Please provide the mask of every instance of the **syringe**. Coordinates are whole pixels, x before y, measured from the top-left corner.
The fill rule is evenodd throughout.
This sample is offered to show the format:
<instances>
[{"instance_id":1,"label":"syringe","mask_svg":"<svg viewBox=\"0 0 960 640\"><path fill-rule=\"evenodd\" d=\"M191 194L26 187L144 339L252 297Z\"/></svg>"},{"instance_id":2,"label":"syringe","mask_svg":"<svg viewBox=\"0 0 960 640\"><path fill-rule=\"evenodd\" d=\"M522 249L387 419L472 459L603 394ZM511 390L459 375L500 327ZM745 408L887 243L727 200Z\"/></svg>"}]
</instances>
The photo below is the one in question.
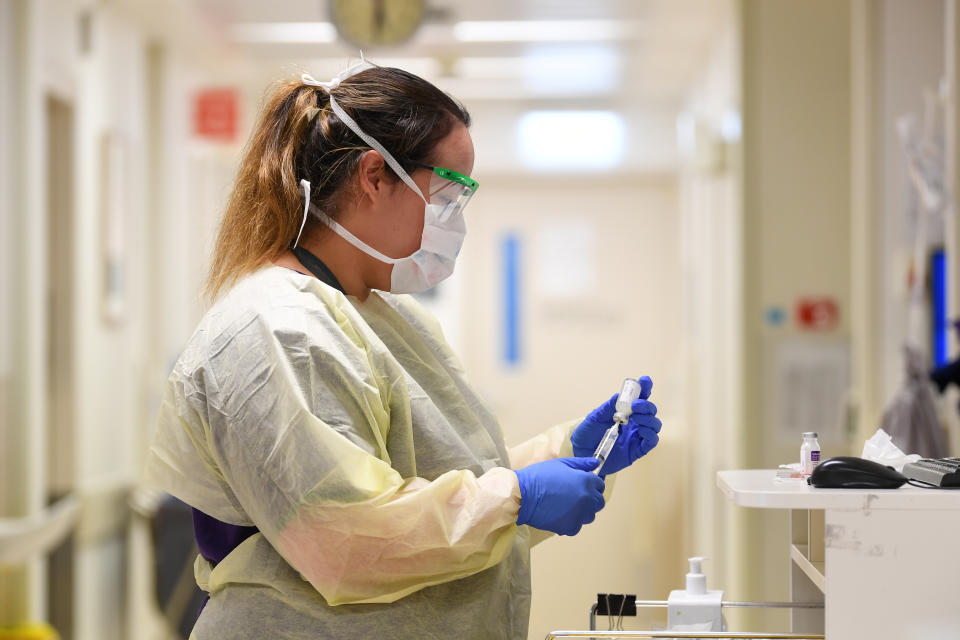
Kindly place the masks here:
<instances>
[{"instance_id":1,"label":"syringe","mask_svg":"<svg viewBox=\"0 0 960 640\"><path fill-rule=\"evenodd\" d=\"M635 379L627 378L624 382L615 406L614 423L605 433L593 456L600 461L593 473L599 475L619 435L621 425L627 424L632 411L632 403L640 397L641 391L641 384Z\"/></svg>"}]
</instances>

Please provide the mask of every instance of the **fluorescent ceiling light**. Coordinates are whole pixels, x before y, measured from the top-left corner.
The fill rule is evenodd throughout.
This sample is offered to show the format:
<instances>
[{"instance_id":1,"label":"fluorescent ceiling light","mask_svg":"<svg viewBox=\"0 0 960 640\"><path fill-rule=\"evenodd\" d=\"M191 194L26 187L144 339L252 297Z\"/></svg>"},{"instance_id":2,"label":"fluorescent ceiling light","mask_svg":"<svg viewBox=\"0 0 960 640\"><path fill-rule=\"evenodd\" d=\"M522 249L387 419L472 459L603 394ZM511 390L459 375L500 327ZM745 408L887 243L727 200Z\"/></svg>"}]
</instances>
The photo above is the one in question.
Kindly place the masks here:
<instances>
[{"instance_id":1,"label":"fluorescent ceiling light","mask_svg":"<svg viewBox=\"0 0 960 640\"><path fill-rule=\"evenodd\" d=\"M524 114L518 122L517 131L518 152L523 163L530 168L542 170L601 170L614 168L622 162L626 146L626 128L622 117L613 111L534 111Z\"/></svg>"},{"instance_id":2,"label":"fluorescent ceiling light","mask_svg":"<svg viewBox=\"0 0 960 640\"><path fill-rule=\"evenodd\" d=\"M337 33L335 28L330 22L268 22L266 23L238 23L230 26L231 39L237 42L250 43L328 43L336 41Z\"/></svg>"},{"instance_id":3,"label":"fluorescent ceiling light","mask_svg":"<svg viewBox=\"0 0 960 640\"><path fill-rule=\"evenodd\" d=\"M736 143L741 139L742 133L742 120L740 112L737 109L729 108L723 115L721 126L721 136L723 140L729 143Z\"/></svg>"},{"instance_id":4,"label":"fluorescent ceiling light","mask_svg":"<svg viewBox=\"0 0 960 640\"><path fill-rule=\"evenodd\" d=\"M578 45L568 46L542 45L531 48L523 63L523 77L525 86L535 93L547 95L588 95L614 91L619 79L619 57L612 47L604 45Z\"/></svg>"},{"instance_id":5,"label":"fluorescent ceiling light","mask_svg":"<svg viewBox=\"0 0 960 640\"><path fill-rule=\"evenodd\" d=\"M453 35L456 40L468 42L544 42L567 41L601 41L627 39L639 34L638 24L634 22L613 20L522 20L520 21L464 21L453 24Z\"/></svg>"},{"instance_id":6,"label":"fluorescent ceiling light","mask_svg":"<svg viewBox=\"0 0 960 640\"><path fill-rule=\"evenodd\" d=\"M695 155L697 138L697 121L693 114L689 111L684 111L679 113L676 119L676 136L677 148L680 155L685 158L691 158Z\"/></svg>"},{"instance_id":7,"label":"fluorescent ceiling light","mask_svg":"<svg viewBox=\"0 0 960 640\"><path fill-rule=\"evenodd\" d=\"M528 47L527 55L511 57L466 57L456 60L453 69L453 75L458 78L481 81L492 80L517 82L515 93L536 96L564 96L605 94L614 91L618 86L620 75L620 56L611 46L591 44L558 45L553 44Z\"/></svg>"}]
</instances>

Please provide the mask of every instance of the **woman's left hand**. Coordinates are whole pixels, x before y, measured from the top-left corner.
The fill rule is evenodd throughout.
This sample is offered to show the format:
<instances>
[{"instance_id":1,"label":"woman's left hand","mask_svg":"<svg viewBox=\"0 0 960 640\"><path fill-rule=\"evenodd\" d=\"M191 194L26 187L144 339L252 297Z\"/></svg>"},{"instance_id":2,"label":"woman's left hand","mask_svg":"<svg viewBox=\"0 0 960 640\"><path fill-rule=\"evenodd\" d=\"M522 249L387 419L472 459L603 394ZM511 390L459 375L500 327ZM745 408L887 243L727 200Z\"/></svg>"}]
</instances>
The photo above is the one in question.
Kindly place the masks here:
<instances>
[{"instance_id":1,"label":"woman's left hand","mask_svg":"<svg viewBox=\"0 0 960 640\"><path fill-rule=\"evenodd\" d=\"M632 403L632 413L627 423L621 427L620 434L603 467L601 477L614 473L629 466L657 446L662 423L656 416L657 407L648 400L652 389L652 380L646 376L637 378L641 385L640 398ZM615 407L619 394L615 394L606 402L590 413L573 432L571 438L574 454L579 457L588 457L592 456L608 428L612 426Z\"/></svg>"}]
</instances>

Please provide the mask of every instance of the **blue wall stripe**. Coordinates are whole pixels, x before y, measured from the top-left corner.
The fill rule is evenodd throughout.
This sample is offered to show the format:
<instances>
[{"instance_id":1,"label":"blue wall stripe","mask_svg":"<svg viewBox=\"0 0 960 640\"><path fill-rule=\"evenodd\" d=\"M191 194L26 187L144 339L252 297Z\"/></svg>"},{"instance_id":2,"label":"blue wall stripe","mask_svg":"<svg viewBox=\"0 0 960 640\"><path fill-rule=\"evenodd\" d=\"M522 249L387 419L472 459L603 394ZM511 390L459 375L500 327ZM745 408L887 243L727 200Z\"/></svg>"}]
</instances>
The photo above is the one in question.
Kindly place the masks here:
<instances>
[{"instance_id":1,"label":"blue wall stripe","mask_svg":"<svg viewBox=\"0 0 960 640\"><path fill-rule=\"evenodd\" d=\"M948 360L948 351L947 347L949 326L946 304L947 290L947 281L946 258L944 250L940 249L934 252L931 257L932 323L932 336L933 340L932 349L934 366L940 366L946 364Z\"/></svg>"},{"instance_id":2,"label":"blue wall stripe","mask_svg":"<svg viewBox=\"0 0 960 640\"><path fill-rule=\"evenodd\" d=\"M520 316L520 287L519 283L520 271L520 240L518 235L511 233L503 237L501 247L502 266L503 316L503 356L506 363L510 365L516 365L520 360L521 355L519 330Z\"/></svg>"}]
</instances>

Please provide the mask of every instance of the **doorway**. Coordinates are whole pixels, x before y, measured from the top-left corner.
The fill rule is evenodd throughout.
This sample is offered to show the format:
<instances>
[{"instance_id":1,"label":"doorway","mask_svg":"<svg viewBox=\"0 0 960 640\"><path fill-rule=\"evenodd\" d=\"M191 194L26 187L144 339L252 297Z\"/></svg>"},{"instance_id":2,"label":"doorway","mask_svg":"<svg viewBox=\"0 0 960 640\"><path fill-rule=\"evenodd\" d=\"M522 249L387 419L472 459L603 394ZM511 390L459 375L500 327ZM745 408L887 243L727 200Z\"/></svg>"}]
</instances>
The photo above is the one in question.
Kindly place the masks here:
<instances>
[{"instance_id":1,"label":"doorway","mask_svg":"<svg viewBox=\"0 0 960 640\"><path fill-rule=\"evenodd\" d=\"M48 95L45 102L47 133L47 206L46 245L47 273L46 285L47 307L46 338L47 350L47 432L46 437L47 501L50 505L75 489L74 348L75 305L73 280L74 264L74 107L70 102ZM73 636L74 537L70 535L50 556L48 563L48 618L63 640L70 640Z\"/></svg>"}]
</instances>

